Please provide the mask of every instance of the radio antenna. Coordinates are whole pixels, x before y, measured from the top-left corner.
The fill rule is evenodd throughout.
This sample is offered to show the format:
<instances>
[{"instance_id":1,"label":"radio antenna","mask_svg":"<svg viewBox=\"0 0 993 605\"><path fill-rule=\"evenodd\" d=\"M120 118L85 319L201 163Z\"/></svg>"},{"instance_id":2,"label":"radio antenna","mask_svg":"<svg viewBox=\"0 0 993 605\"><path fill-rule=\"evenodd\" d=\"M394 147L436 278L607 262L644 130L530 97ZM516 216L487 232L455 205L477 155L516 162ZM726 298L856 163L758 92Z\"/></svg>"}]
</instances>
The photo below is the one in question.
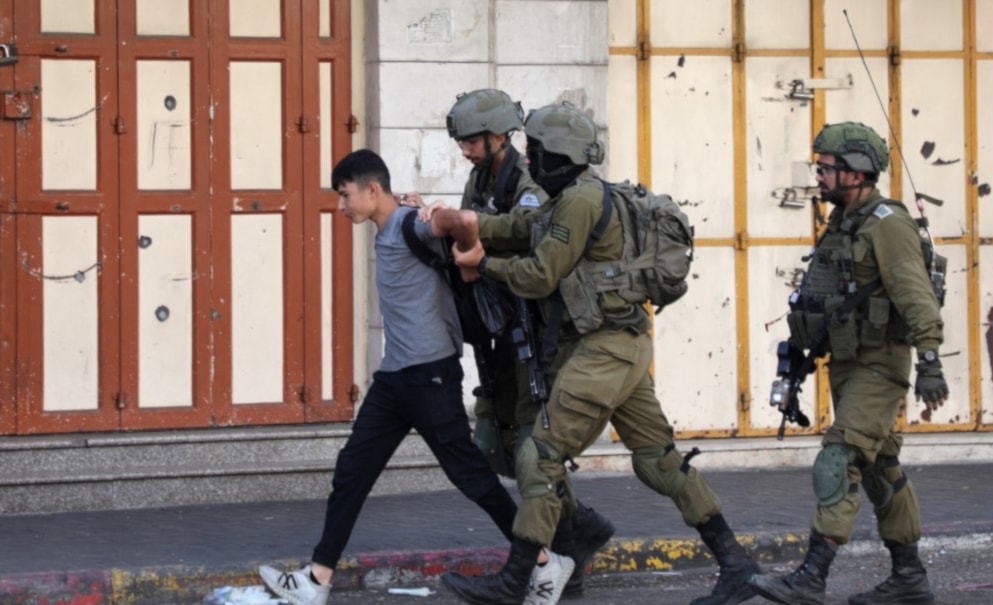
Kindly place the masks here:
<instances>
[{"instance_id":1,"label":"radio antenna","mask_svg":"<svg viewBox=\"0 0 993 605\"><path fill-rule=\"evenodd\" d=\"M935 243L929 225L929 221L925 215L923 202L927 201L938 206L942 206L943 200L918 192L915 185L905 156L887 110L873 78L864 54L859 43L852 23L846 9L842 9L858 53L888 126L894 146L900 158L915 198L915 204L920 215L919 225L929 242L934 257ZM944 274L938 270L937 263L932 259L928 268L934 288L939 300L943 300L944 284Z\"/></svg>"},{"instance_id":2,"label":"radio antenna","mask_svg":"<svg viewBox=\"0 0 993 605\"><path fill-rule=\"evenodd\" d=\"M894 129L887 110L873 78L864 54L858 40L852 23L847 12L847 9L843 9L843 13L852 36L856 48L869 80L888 126L894 145L899 155L915 198L918 203L922 197L941 206L941 200L936 200L918 193L897 135Z\"/></svg>"}]
</instances>

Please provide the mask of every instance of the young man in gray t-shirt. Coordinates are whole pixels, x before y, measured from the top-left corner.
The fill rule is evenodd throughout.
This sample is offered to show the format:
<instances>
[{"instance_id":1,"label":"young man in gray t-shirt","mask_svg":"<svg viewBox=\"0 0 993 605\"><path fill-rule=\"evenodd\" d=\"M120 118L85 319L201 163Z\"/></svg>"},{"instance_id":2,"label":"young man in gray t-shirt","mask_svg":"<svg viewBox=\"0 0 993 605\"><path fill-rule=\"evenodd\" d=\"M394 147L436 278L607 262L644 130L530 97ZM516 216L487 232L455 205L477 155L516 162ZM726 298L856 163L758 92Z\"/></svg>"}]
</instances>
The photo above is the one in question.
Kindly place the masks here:
<instances>
[{"instance_id":1,"label":"young man in gray t-shirt","mask_svg":"<svg viewBox=\"0 0 993 605\"><path fill-rule=\"evenodd\" d=\"M454 485L487 512L507 539L512 539L512 528L517 506L471 438L470 428L462 398L462 333L452 293L442 274L419 260L405 243L401 230L403 216L415 208L401 208L391 190L389 170L377 153L362 149L346 155L333 169L332 185L339 195L339 210L357 225L371 219L376 225L376 283L385 334L385 356L354 422L351 436L337 458L322 536L312 555L311 564L300 570L284 573L265 565L258 570L268 589L295 605L326 605L332 577L367 495L404 437L414 428L421 435ZM417 236L441 252L445 236L451 236L466 250L474 244L468 233L446 228L444 218L430 223L414 222Z\"/></svg>"}]
</instances>

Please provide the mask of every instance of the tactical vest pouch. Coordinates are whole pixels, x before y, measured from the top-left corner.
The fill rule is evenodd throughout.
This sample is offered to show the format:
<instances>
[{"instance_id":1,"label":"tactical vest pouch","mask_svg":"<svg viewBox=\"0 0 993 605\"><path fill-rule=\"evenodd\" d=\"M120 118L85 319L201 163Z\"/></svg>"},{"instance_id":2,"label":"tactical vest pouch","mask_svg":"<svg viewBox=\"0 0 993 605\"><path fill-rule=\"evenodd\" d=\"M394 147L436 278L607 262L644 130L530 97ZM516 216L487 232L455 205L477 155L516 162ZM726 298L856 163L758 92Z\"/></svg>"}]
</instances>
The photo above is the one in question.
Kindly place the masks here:
<instances>
[{"instance_id":1,"label":"tactical vest pouch","mask_svg":"<svg viewBox=\"0 0 993 605\"><path fill-rule=\"evenodd\" d=\"M598 329L604 325L605 319L599 304L597 289L583 263L559 283L559 291L565 304L566 311L574 326L580 334L585 334Z\"/></svg>"},{"instance_id":2,"label":"tactical vest pouch","mask_svg":"<svg viewBox=\"0 0 993 605\"><path fill-rule=\"evenodd\" d=\"M875 348L883 346L886 340L890 314L890 302L888 298L882 297L870 297L863 310L859 334L859 342L861 346Z\"/></svg>"},{"instance_id":3,"label":"tactical vest pouch","mask_svg":"<svg viewBox=\"0 0 993 605\"><path fill-rule=\"evenodd\" d=\"M812 339L818 332L823 324L825 317L824 313L818 313L798 310L790 312L787 317L787 321L791 335L798 347L804 350L809 350L812 346Z\"/></svg>"},{"instance_id":4,"label":"tactical vest pouch","mask_svg":"<svg viewBox=\"0 0 993 605\"><path fill-rule=\"evenodd\" d=\"M827 328L831 356L832 360L843 361L856 359L859 344L857 323L854 312L830 321ZM825 299L825 310L829 318L844 301L844 297L838 296Z\"/></svg>"}]
</instances>

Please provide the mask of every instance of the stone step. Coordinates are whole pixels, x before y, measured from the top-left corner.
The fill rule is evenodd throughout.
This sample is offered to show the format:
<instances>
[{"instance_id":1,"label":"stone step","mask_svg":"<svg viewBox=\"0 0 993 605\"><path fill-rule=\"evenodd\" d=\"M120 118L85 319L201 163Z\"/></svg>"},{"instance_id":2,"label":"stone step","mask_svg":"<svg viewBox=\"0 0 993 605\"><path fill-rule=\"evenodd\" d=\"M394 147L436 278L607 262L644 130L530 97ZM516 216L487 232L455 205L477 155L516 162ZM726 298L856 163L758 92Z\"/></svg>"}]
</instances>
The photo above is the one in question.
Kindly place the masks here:
<instances>
[{"instance_id":1,"label":"stone step","mask_svg":"<svg viewBox=\"0 0 993 605\"><path fill-rule=\"evenodd\" d=\"M0 514L22 514L307 499L325 499L330 489L335 460L350 433L349 423L316 426L226 428L207 430L24 437L0 437ZM820 436L800 436L778 441L773 438L732 438L681 440L678 445L684 454L699 446L703 453L692 462L700 469L730 469L810 466L820 449ZM372 491L376 495L442 490L452 488L423 440L414 432L403 441ZM905 464L993 459L993 433L907 434L902 458ZM630 454L623 446L604 437L577 459L580 473L631 472Z\"/></svg>"},{"instance_id":2,"label":"stone step","mask_svg":"<svg viewBox=\"0 0 993 605\"><path fill-rule=\"evenodd\" d=\"M0 457L5 462L0 470L0 514L19 514L135 508L251 501L325 498L330 489L335 460L350 433L350 424L315 427L271 427L70 436L0 437ZM425 443L415 432L403 440L373 492L388 493L442 489L450 486Z\"/></svg>"}]
</instances>

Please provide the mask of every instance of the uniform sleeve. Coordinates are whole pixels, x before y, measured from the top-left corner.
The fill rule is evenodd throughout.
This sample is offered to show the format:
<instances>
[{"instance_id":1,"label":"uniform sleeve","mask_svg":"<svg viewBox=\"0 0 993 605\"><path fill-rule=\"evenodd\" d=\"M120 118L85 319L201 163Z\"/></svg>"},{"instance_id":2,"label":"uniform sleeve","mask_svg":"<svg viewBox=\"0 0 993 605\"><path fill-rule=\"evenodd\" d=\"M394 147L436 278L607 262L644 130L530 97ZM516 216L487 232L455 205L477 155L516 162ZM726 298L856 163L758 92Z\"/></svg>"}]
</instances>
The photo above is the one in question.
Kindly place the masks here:
<instances>
[{"instance_id":1,"label":"uniform sleeve","mask_svg":"<svg viewBox=\"0 0 993 605\"><path fill-rule=\"evenodd\" d=\"M516 206L510 212L498 215L478 214L479 239L487 251L498 251L503 252L512 251L522 255L527 254L530 247L530 239L531 227L538 213Z\"/></svg>"},{"instance_id":2,"label":"uniform sleeve","mask_svg":"<svg viewBox=\"0 0 993 605\"><path fill-rule=\"evenodd\" d=\"M460 209L472 209L472 195L475 184L475 179L478 178L478 171L474 168L470 173L470 175L465 185L462 197Z\"/></svg>"},{"instance_id":3,"label":"uniform sleeve","mask_svg":"<svg viewBox=\"0 0 993 605\"><path fill-rule=\"evenodd\" d=\"M870 239L884 287L891 302L910 328L910 342L920 350L937 349L943 340L943 324L938 303L923 261L919 232L915 223L906 211L900 211L881 219L871 233Z\"/></svg>"},{"instance_id":4,"label":"uniform sleeve","mask_svg":"<svg viewBox=\"0 0 993 605\"><path fill-rule=\"evenodd\" d=\"M548 230L535 248L533 256L504 259L488 259L486 269L487 274L505 282L516 295L527 298L545 298L554 292L560 281L570 273L580 260L590 233L602 215L602 189L591 187L571 187L564 191L560 199L554 202L554 209Z\"/></svg>"}]
</instances>

